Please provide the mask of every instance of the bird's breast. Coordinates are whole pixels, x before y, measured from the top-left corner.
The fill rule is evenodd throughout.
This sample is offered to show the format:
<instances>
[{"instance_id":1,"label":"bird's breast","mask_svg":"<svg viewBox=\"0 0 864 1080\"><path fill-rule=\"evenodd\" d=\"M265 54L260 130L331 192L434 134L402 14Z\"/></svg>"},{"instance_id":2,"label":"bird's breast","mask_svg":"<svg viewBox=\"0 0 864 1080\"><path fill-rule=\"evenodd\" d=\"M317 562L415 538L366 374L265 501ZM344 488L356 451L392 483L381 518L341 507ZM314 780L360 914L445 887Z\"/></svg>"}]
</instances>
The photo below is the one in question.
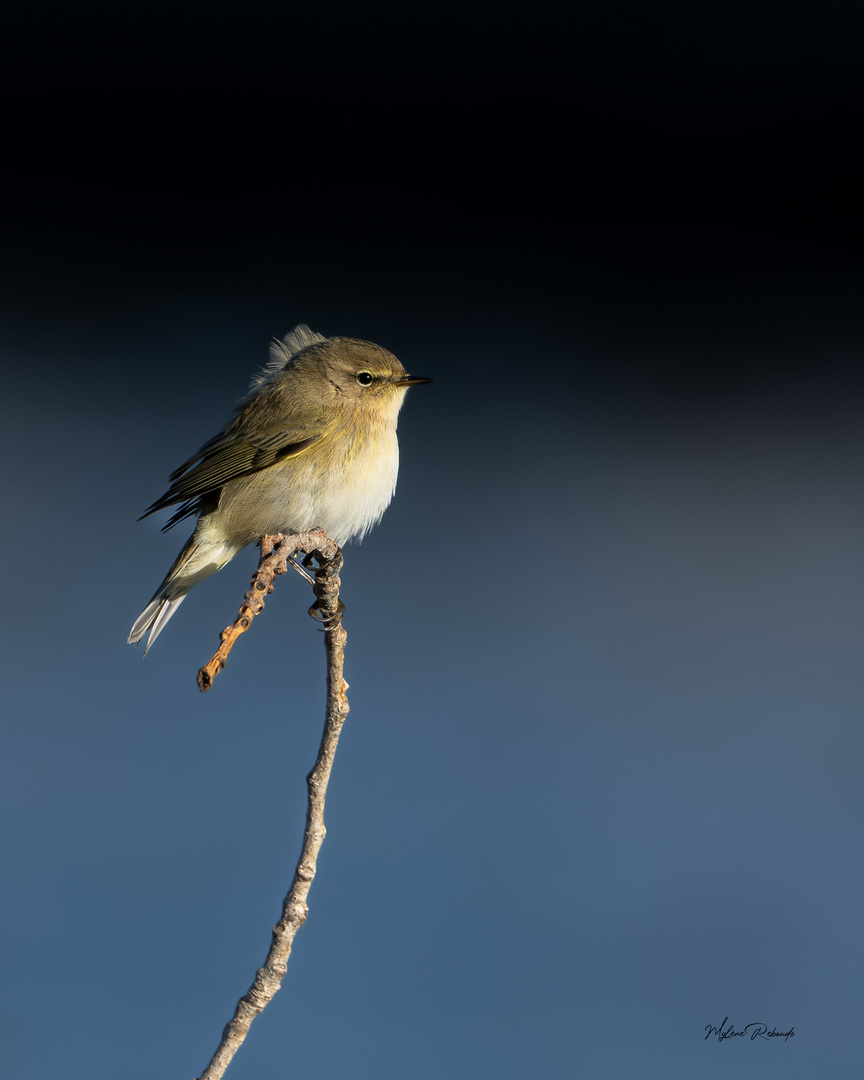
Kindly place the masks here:
<instances>
[{"instance_id":1,"label":"bird's breast","mask_svg":"<svg viewBox=\"0 0 864 1080\"><path fill-rule=\"evenodd\" d=\"M380 428L367 431L360 439L347 434L327 435L300 454L251 476L232 481L222 489L218 509L211 515L220 532L246 544L266 534L300 531L320 526L341 546L351 537L362 537L381 517L393 496L398 472L398 443L395 429Z\"/></svg>"}]
</instances>

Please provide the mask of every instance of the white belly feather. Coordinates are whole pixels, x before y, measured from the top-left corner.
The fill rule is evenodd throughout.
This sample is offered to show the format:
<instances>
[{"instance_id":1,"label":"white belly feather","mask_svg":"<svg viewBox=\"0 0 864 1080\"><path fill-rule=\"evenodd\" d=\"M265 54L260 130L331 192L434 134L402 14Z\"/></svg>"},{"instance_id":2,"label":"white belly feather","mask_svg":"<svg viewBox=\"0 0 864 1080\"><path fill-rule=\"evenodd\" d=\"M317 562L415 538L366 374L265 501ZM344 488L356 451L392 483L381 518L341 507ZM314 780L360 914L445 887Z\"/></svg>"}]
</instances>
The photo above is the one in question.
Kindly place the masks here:
<instances>
[{"instance_id":1,"label":"white belly feather","mask_svg":"<svg viewBox=\"0 0 864 1080\"><path fill-rule=\"evenodd\" d=\"M367 434L357 452L352 456L323 453L316 446L285 463L233 482L223 490L218 509L201 520L201 531L220 536L242 546L263 535L322 527L341 547L351 536L361 538L381 517L394 494L398 470L398 444L395 428L380 428Z\"/></svg>"}]
</instances>

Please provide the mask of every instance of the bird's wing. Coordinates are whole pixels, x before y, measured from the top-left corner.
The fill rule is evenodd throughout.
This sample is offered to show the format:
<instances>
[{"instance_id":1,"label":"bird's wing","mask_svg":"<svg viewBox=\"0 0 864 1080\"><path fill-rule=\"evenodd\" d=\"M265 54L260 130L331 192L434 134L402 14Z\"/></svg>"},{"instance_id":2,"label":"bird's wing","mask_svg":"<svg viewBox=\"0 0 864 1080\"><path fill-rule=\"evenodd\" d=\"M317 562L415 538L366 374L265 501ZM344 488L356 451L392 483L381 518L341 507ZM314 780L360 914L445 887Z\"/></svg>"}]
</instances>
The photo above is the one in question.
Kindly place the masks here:
<instances>
[{"instance_id":1,"label":"bird's wing","mask_svg":"<svg viewBox=\"0 0 864 1080\"><path fill-rule=\"evenodd\" d=\"M263 394L254 401L221 433L209 441L194 455L172 473L170 488L145 511L142 518L168 506L184 503L168 524L167 528L195 512L202 497L216 491L230 481L253 474L302 453L320 439L327 429L323 416L310 423L298 424L279 404L274 395Z\"/></svg>"}]
</instances>

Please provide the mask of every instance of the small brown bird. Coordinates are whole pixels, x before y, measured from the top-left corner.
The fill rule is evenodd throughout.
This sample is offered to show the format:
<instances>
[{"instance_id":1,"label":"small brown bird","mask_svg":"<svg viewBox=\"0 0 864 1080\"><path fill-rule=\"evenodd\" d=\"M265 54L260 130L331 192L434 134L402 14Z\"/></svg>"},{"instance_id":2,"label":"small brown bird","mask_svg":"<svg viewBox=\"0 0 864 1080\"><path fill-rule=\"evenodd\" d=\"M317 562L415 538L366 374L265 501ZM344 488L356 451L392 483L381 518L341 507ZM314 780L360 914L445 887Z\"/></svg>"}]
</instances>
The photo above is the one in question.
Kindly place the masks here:
<instances>
[{"instance_id":1,"label":"small brown bird","mask_svg":"<svg viewBox=\"0 0 864 1080\"><path fill-rule=\"evenodd\" d=\"M397 418L408 387L432 380L408 376L397 358L376 344L344 337L325 338L302 324L271 346L270 365L255 379L234 420L171 475L171 488L142 515L180 504L165 529L197 513L197 526L149 604L132 626L128 641L136 644L149 631L145 655L191 588L227 564L243 547L265 535L305 531L319 526L341 546L351 537L362 537L382 516L395 491L398 468Z\"/></svg>"}]
</instances>

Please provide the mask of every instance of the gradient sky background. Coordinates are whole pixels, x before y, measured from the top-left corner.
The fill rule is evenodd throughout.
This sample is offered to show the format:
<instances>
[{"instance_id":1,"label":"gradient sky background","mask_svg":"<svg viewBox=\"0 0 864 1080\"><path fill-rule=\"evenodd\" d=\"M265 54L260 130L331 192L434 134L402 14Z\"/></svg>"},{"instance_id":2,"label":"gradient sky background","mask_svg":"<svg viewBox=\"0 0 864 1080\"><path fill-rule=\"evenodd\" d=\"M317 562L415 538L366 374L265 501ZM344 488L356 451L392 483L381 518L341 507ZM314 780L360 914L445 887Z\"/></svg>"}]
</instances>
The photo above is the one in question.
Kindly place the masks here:
<instances>
[{"instance_id":1,"label":"gradient sky background","mask_svg":"<svg viewBox=\"0 0 864 1080\"><path fill-rule=\"evenodd\" d=\"M2 967L4 1068L11 1078L197 1077L264 955L300 846L306 790L323 718L323 650L301 581L284 579L206 697L194 677L236 612L256 560L253 549L193 593L144 662L124 638L187 535L135 519L164 489L169 472L223 425L275 337L296 325L378 341L435 384L411 391L401 418L402 474L396 499L374 534L345 553L350 706L328 801L328 837L285 983L228 1071L231 1080L584 1077L797 1079L859 1075L861 1062L864 563L860 170L860 13L849 4L455 4L199 5L21 7L5 40L6 212L2 297L4 546ZM704 1039L723 1018L796 1031L790 1040Z\"/></svg>"}]
</instances>

